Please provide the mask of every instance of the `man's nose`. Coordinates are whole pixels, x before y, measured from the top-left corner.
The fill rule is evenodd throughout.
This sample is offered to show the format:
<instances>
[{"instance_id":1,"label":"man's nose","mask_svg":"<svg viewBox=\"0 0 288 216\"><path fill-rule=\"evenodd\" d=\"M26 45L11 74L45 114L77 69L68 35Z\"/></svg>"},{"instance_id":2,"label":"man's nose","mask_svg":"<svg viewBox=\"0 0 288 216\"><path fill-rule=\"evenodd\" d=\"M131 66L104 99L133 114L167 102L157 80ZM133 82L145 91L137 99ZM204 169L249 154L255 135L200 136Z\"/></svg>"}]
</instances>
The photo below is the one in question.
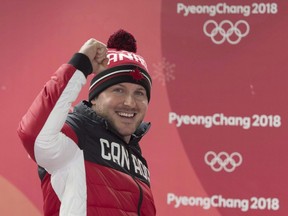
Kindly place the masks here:
<instances>
[{"instance_id":1,"label":"man's nose","mask_svg":"<svg viewBox=\"0 0 288 216\"><path fill-rule=\"evenodd\" d=\"M135 107L136 103L135 98L131 95L126 95L124 99L124 105L131 107Z\"/></svg>"}]
</instances>

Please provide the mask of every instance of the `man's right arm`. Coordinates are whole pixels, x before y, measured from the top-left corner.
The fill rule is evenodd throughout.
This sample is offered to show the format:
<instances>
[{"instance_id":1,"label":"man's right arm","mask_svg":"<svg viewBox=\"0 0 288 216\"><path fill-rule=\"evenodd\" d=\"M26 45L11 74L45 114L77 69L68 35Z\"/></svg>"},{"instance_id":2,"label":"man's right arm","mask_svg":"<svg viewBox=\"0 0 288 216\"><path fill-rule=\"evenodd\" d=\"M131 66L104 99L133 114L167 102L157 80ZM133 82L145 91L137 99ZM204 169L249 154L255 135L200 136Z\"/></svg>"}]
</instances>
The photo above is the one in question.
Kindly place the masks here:
<instances>
[{"instance_id":1,"label":"man's right arm","mask_svg":"<svg viewBox=\"0 0 288 216\"><path fill-rule=\"evenodd\" d=\"M71 135L69 138L62 132L65 121L71 105L76 99L86 81L86 77L92 72L94 73L98 72L107 64L106 59L106 46L96 41L90 39L80 49L79 53L75 54L68 64L62 65L46 84L42 90L38 95L30 107L20 123L17 132L23 143L23 144L31 158L43 167L50 166L53 170L53 164L57 164L57 160L66 160L61 154L66 154L69 158L69 150L73 151L74 147L71 149L67 149L68 144L73 136L73 131L70 130ZM64 130L69 133L69 128Z\"/></svg>"},{"instance_id":2,"label":"man's right arm","mask_svg":"<svg viewBox=\"0 0 288 216\"><path fill-rule=\"evenodd\" d=\"M92 72L92 67L89 68L89 61L87 57L76 54L68 64L63 64L54 74L37 96L26 113L23 117L19 125L17 132L22 141L23 144L31 158L36 161L35 156L35 147L34 145L36 140L40 136L43 140L43 135L47 140L47 148L55 138L51 134L61 133L60 132L64 124L72 102L76 99L86 81L85 73L88 74ZM79 70L75 67L81 68Z\"/></svg>"}]
</instances>

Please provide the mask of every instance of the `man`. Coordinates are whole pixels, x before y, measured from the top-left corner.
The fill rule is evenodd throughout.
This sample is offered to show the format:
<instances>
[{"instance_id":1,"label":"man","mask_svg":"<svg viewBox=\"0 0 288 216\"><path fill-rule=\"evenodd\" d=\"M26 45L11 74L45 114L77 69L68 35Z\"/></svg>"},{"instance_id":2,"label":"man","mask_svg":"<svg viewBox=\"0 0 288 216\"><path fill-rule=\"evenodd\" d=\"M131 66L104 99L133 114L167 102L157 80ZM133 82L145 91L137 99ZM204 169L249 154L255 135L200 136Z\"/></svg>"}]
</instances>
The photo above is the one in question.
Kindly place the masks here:
<instances>
[{"instance_id":1,"label":"man","mask_svg":"<svg viewBox=\"0 0 288 216\"><path fill-rule=\"evenodd\" d=\"M142 156L139 141L150 127L150 123L142 122L146 112L150 98L151 80L144 59L136 53L136 41L131 34L120 29L110 37L107 44L108 50L104 44L94 39L88 40L72 58L69 63L61 66L46 84L31 106L19 125L18 134L30 156L39 166L39 173L44 200L44 216L94 216L98 215L123 216L152 216L156 214L152 193L150 187L150 176L146 161ZM95 75L90 84L89 101L83 101L75 107L73 113L69 113L71 105L76 99L86 81L87 76L93 72Z\"/></svg>"}]
</instances>

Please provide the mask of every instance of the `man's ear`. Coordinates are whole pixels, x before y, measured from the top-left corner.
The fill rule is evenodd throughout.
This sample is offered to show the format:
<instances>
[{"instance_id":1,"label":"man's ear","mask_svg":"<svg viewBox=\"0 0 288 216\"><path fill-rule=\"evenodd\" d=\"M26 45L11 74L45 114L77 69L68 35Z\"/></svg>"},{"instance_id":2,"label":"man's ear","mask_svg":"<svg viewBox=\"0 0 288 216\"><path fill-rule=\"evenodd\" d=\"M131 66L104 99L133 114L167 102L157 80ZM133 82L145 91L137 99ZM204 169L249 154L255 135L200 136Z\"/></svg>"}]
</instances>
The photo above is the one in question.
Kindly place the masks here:
<instances>
[{"instance_id":1,"label":"man's ear","mask_svg":"<svg viewBox=\"0 0 288 216\"><path fill-rule=\"evenodd\" d=\"M96 97L89 102L93 105L97 104L96 103L96 101L97 97Z\"/></svg>"}]
</instances>

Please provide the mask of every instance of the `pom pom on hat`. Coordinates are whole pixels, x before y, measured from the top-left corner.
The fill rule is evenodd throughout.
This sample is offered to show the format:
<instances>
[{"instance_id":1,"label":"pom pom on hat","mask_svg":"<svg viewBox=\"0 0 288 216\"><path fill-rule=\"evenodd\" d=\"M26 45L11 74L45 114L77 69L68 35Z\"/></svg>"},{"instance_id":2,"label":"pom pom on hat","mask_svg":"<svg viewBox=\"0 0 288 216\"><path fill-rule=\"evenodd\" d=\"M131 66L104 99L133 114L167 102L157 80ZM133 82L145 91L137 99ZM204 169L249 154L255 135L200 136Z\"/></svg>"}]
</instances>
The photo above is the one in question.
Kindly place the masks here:
<instances>
[{"instance_id":1,"label":"pom pom on hat","mask_svg":"<svg viewBox=\"0 0 288 216\"><path fill-rule=\"evenodd\" d=\"M111 35L107 43L107 48L113 48L117 50L124 50L129 51L135 53L137 52L137 48L136 41L134 37L131 33L127 32L122 29L120 29L120 30Z\"/></svg>"},{"instance_id":2,"label":"pom pom on hat","mask_svg":"<svg viewBox=\"0 0 288 216\"><path fill-rule=\"evenodd\" d=\"M109 60L108 64L107 69L96 75L91 81L89 91L89 102L93 99L103 91L107 88L111 86L119 83L126 82L138 84L144 87L147 93L148 101L150 100L150 94L152 83L152 81L148 71L146 63L143 57L137 54L136 55L137 48L136 41L133 35L126 31L122 29L120 29L109 37L107 44L108 52L107 56Z\"/></svg>"}]
</instances>

